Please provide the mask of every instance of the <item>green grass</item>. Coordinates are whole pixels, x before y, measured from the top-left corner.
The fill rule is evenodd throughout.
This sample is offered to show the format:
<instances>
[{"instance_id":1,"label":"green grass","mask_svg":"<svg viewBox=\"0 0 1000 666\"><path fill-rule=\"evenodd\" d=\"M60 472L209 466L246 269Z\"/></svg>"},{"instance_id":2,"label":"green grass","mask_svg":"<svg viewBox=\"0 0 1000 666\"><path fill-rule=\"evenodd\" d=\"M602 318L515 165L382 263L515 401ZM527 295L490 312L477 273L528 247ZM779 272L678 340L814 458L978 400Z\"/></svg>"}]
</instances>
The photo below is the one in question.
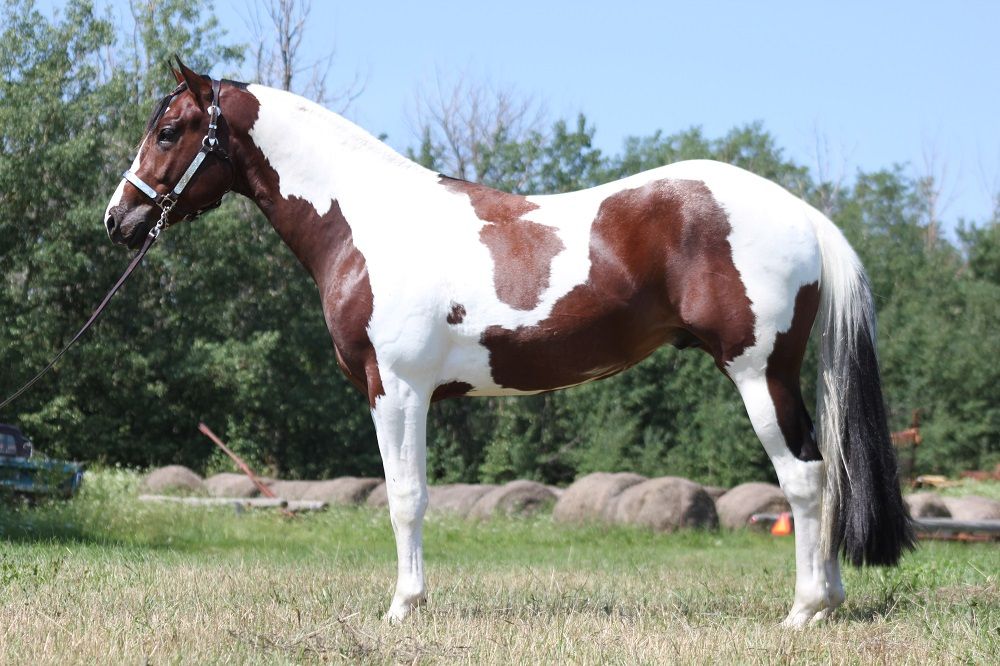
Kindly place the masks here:
<instances>
[{"instance_id":1,"label":"green grass","mask_svg":"<svg viewBox=\"0 0 1000 666\"><path fill-rule=\"evenodd\" d=\"M561 526L546 516L528 520L503 519L477 524L437 517L429 519L425 535L430 605L400 627L381 622L393 587L394 551L387 515L372 510L338 509L289 520L268 512L236 514L232 509L197 509L135 502L137 477L124 471L90 473L82 495L72 502L2 513L0 522L0 663L195 663L398 662L545 663L808 662L837 663L996 662L1000 649L1000 547L995 544L926 543L894 570L847 570L848 601L832 622L797 633L777 627L792 599L792 541L755 533L698 532L659 536L640 529Z\"/></svg>"},{"instance_id":2,"label":"green grass","mask_svg":"<svg viewBox=\"0 0 1000 666\"><path fill-rule=\"evenodd\" d=\"M1000 482L996 481L977 481L969 479L962 479L951 485L932 491L947 496L962 497L972 495L981 496L1000 501Z\"/></svg>"}]
</instances>

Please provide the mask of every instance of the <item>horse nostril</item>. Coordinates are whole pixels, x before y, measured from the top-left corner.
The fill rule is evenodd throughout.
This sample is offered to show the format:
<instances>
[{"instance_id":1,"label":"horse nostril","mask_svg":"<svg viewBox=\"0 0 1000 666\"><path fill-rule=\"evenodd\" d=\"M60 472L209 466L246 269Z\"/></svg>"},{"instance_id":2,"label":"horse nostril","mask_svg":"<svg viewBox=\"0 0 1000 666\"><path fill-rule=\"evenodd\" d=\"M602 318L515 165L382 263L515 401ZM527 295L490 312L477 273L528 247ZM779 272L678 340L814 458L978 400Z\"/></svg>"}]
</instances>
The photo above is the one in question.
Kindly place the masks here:
<instances>
[{"instance_id":1,"label":"horse nostril","mask_svg":"<svg viewBox=\"0 0 1000 666\"><path fill-rule=\"evenodd\" d=\"M113 233L116 230L117 226L115 219L113 215L108 215L105 222L107 230L109 235Z\"/></svg>"}]
</instances>

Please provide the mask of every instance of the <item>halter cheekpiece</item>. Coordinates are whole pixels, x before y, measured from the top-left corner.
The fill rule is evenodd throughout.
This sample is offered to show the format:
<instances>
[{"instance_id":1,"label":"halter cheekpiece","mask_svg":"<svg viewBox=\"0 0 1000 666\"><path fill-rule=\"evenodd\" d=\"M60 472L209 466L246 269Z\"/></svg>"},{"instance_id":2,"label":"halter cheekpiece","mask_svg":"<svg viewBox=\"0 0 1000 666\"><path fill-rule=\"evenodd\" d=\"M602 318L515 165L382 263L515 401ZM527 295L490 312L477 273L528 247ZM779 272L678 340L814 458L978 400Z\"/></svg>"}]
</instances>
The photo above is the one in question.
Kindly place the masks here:
<instances>
[{"instance_id":1,"label":"halter cheekpiece","mask_svg":"<svg viewBox=\"0 0 1000 666\"><path fill-rule=\"evenodd\" d=\"M226 150L219 144L217 136L218 121L222 114L220 106L220 95L221 81L211 79L212 100L207 110L210 118L207 133L203 139L200 150L194 157L174 187L167 193L161 194L139 177L130 169L123 172L123 178L133 185L156 204L162 211L160 219L154 227L150 229L149 235L156 239L162 229L170 225L168 218L182 193L207 156L212 154L225 161L229 162L229 156ZM217 201L184 216L182 220L194 219L203 213L221 205L222 196ZM179 94L184 88L183 84L174 91L173 95ZM231 190L227 188L223 195Z\"/></svg>"}]
</instances>

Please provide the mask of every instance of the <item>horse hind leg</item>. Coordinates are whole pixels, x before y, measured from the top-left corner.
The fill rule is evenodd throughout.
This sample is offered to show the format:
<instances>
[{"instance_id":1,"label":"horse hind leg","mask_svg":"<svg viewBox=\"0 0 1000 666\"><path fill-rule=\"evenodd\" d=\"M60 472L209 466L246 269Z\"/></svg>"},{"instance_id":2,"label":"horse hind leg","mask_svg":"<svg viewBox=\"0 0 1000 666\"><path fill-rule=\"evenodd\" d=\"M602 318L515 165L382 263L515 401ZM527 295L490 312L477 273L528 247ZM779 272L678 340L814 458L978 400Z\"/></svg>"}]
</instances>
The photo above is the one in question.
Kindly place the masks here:
<instances>
[{"instance_id":1,"label":"horse hind leg","mask_svg":"<svg viewBox=\"0 0 1000 666\"><path fill-rule=\"evenodd\" d=\"M823 495L825 488L825 467L816 442L813 426L801 395L799 374L808 336L818 305L818 291L815 284L802 288L796 301L794 319L788 330L774 335L774 345L758 343L726 366L726 371L737 385L755 431L774 466L781 486L791 506L795 524L796 571L795 597L792 608L784 622L786 626L797 627L826 618L845 598L835 553L824 552L822 534Z\"/></svg>"},{"instance_id":2,"label":"horse hind leg","mask_svg":"<svg viewBox=\"0 0 1000 666\"><path fill-rule=\"evenodd\" d=\"M797 456L787 444L781 425L784 421L787 431L791 412L799 412L797 407L786 408L782 401L794 399L785 386L772 383L762 374L755 377L741 374L736 382L755 430L776 470L779 482L792 510L795 528L796 578L794 603L785 621L788 626L801 627L829 608L835 601L827 591L826 558L820 548L822 499L825 478L823 461L809 456L810 447L799 444ZM804 443L811 440L811 434L796 431L805 437ZM796 424L800 422L797 414L793 417Z\"/></svg>"}]
</instances>

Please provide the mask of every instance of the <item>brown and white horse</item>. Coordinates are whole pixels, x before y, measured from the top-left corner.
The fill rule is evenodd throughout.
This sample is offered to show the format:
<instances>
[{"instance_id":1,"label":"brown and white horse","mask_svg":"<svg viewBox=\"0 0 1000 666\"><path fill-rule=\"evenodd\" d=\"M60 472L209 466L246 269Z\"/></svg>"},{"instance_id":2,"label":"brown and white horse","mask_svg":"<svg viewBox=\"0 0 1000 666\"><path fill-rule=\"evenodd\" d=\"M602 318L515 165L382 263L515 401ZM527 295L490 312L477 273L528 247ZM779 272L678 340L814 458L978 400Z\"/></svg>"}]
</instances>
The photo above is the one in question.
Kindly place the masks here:
<instances>
[{"instance_id":1,"label":"brown and white horse","mask_svg":"<svg viewBox=\"0 0 1000 666\"><path fill-rule=\"evenodd\" d=\"M254 200L317 283L338 363L369 401L384 467L398 558L398 578L388 617L400 620L425 600L421 526L426 506L425 431L429 403L447 397L530 394L576 385L622 372L665 343L704 349L735 384L794 511L797 571L794 602L785 622L793 627L824 618L844 600L837 551L854 564L894 564L914 540L901 496L885 416L876 356L873 299L861 263L841 233L826 217L777 185L733 166L710 161L680 162L587 190L550 196L518 196L441 175L409 161L342 117L296 95L260 86L213 81L180 65L177 89L160 103L150 120L136 159L108 205L105 222L112 241L137 247L159 219L172 224L216 203L229 189ZM815 432L800 392L799 367L816 317L820 326L819 429Z\"/></svg>"}]
</instances>

